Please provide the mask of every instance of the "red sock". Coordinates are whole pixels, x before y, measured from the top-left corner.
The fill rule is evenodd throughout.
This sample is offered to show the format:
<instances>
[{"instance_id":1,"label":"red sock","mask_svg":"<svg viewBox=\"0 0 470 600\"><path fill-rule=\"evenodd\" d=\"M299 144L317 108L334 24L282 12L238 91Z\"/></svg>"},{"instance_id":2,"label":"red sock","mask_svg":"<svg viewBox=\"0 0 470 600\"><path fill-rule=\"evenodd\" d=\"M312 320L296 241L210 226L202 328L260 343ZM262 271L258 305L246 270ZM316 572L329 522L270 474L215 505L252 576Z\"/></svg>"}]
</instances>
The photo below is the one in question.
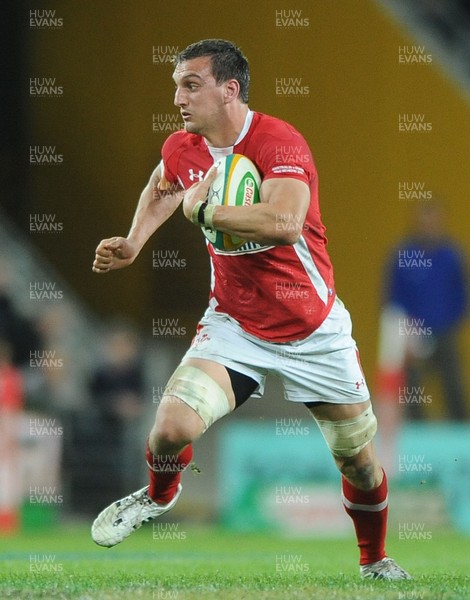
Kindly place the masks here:
<instances>
[{"instance_id":1,"label":"red sock","mask_svg":"<svg viewBox=\"0 0 470 600\"><path fill-rule=\"evenodd\" d=\"M360 551L360 566L382 560L385 556L385 542L388 512L388 489L385 471L382 483L374 489L367 491L362 491L355 487L342 476L343 503L346 511L353 521Z\"/></svg>"},{"instance_id":2,"label":"red sock","mask_svg":"<svg viewBox=\"0 0 470 600\"><path fill-rule=\"evenodd\" d=\"M178 455L166 455L154 456L150 451L147 440L146 454L147 464L149 468L149 489L148 493L151 499L160 504L167 504L172 500L176 493L178 485L181 479L181 473L190 463L193 455L192 444L188 444Z\"/></svg>"}]
</instances>

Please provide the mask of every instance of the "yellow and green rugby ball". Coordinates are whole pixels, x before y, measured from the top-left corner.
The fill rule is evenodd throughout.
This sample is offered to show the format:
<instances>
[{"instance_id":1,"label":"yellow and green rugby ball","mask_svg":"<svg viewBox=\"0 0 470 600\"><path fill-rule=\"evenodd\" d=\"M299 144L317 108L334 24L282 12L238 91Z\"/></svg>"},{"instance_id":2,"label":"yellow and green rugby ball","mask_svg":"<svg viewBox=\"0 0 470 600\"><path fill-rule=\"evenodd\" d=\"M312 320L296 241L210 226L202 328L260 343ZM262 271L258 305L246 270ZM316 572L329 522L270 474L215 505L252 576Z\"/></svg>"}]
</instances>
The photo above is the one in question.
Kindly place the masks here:
<instances>
[{"instance_id":1,"label":"yellow and green rugby ball","mask_svg":"<svg viewBox=\"0 0 470 600\"><path fill-rule=\"evenodd\" d=\"M218 160L214 163L217 168L217 175L209 189L207 200L209 204L228 206L250 206L260 201L260 191L261 178L256 166L249 158L240 154L232 154ZM247 241L238 237L223 232L202 227L203 233L212 245L220 252L231 252L241 247Z\"/></svg>"}]
</instances>

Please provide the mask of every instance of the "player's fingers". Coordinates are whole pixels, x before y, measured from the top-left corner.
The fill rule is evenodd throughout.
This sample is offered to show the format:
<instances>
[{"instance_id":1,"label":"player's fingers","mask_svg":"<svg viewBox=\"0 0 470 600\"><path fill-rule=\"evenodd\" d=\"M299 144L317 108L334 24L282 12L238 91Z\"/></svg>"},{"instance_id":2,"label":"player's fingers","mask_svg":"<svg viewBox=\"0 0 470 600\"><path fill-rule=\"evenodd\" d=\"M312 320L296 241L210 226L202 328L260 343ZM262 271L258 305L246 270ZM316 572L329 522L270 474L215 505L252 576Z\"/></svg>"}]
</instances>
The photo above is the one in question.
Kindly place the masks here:
<instances>
[{"instance_id":1,"label":"player's fingers","mask_svg":"<svg viewBox=\"0 0 470 600\"><path fill-rule=\"evenodd\" d=\"M104 258L108 258L112 256L112 252L109 250L102 247L98 247L95 253L96 257Z\"/></svg>"},{"instance_id":2,"label":"player's fingers","mask_svg":"<svg viewBox=\"0 0 470 600\"><path fill-rule=\"evenodd\" d=\"M92 269L92 271L99 274L104 273L106 273L110 271L110 267L106 267L93 264Z\"/></svg>"},{"instance_id":3,"label":"player's fingers","mask_svg":"<svg viewBox=\"0 0 470 600\"><path fill-rule=\"evenodd\" d=\"M111 251L112 252L114 252L119 249L122 248L123 244L123 239L121 238L113 238L104 244L104 248Z\"/></svg>"},{"instance_id":4,"label":"player's fingers","mask_svg":"<svg viewBox=\"0 0 470 600\"><path fill-rule=\"evenodd\" d=\"M106 269L111 267L112 265L112 256L111 258L105 257L103 257L96 255L93 264L93 266L99 269Z\"/></svg>"},{"instance_id":5,"label":"player's fingers","mask_svg":"<svg viewBox=\"0 0 470 600\"><path fill-rule=\"evenodd\" d=\"M102 251L98 252L98 250L95 254L95 260L98 261L109 262L112 260L113 256L112 252L108 251Z\"/></svg>"},{"instance_id":6,"label":"player's fingers","mask_svg":"<svg viewBox=\"0 0 470 600\"><path fill-rule=\"evenodd\" d=\"M205 182L210 184L213 182L217 175L217 168L214 164L209 170L206 175L204 179Z\"/></svg>"},{"instance_id":7,"label":"player's fingers","mask_svg":"<svg viewBox=\"0 0 470 600\"><path fill-rule=\"evenodd\" d=\"M115 251L113 247L115 245L119 246L119 238L115 237L108 239L102 240L95 251L95 256L92 267L92 271L99 274L108 272L112 269L115 256Z\"/></svg>"}]
</instances>

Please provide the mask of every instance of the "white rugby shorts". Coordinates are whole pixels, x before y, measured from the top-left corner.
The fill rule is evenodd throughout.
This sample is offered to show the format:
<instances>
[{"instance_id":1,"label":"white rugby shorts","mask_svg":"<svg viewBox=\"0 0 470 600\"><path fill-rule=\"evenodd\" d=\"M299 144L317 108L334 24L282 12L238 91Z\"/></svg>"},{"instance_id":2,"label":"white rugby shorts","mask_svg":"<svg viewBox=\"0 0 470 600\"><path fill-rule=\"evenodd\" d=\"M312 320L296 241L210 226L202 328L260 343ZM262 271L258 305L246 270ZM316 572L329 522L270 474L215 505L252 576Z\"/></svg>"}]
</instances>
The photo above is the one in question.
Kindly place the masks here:
<instances>
[{"instance_id":1,"label":"white rugby shorts","mask_svg":"<svg viewBox=\"0 0 470 600\"><path fill-rule=\"evenodd\" d=\"M235 319L224 313L219 313L209 306L200 322L200 328L184 358L198 358L211 360L248 376L257 382L259 387L253 392L253 397L261 397L264 392L266 374L272 374L280 378L283 384L285 399L296 402L323 402L343 404L359 403L369 399L369 393L359 359L357 347L352 335L352 326L349 313L340 299L336 298L333 307L322 325L305 339L287 343L273 343L262 340L244 331Z\"/></svg>"}]
</instances>

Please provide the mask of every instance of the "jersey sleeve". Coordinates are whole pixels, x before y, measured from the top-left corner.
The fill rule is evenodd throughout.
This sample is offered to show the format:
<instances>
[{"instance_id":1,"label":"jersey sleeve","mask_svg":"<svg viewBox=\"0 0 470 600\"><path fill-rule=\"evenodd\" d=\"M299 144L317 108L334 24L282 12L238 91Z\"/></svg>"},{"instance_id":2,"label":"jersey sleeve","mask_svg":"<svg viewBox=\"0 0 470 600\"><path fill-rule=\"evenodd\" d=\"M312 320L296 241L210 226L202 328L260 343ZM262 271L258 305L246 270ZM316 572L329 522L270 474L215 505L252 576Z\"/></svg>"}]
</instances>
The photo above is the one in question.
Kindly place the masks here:
<instances>
[{"instance_id":1,"label":"jersey sleeve","mask_svg":"<svg viewBox=\"0 0 470 600\"><path fill-rule=\"evenodd\" d=\"M167 138L163 145L161 153L164 168L163 173L167 181L173 184L178 184L178 179L177 172L179 152L178 151L182 145L181 135L177 135L181 132L176 132Z\"/></svg>"},{"instance_id":2,"label":"jersey sleeve","mask_svg":"<svg viewBox=\"0 0 470 600\"><path fill-rule=\"evenodd\" d=\"M264 135L258 151L257 162L263 173L263 180L284 177L293 178L304 181L309 187L316 174L316 170L311 152L306 141L300 133L286 123L281 122L275 124L274 131L273 129Z\"/></svg>"}]
</instances>

